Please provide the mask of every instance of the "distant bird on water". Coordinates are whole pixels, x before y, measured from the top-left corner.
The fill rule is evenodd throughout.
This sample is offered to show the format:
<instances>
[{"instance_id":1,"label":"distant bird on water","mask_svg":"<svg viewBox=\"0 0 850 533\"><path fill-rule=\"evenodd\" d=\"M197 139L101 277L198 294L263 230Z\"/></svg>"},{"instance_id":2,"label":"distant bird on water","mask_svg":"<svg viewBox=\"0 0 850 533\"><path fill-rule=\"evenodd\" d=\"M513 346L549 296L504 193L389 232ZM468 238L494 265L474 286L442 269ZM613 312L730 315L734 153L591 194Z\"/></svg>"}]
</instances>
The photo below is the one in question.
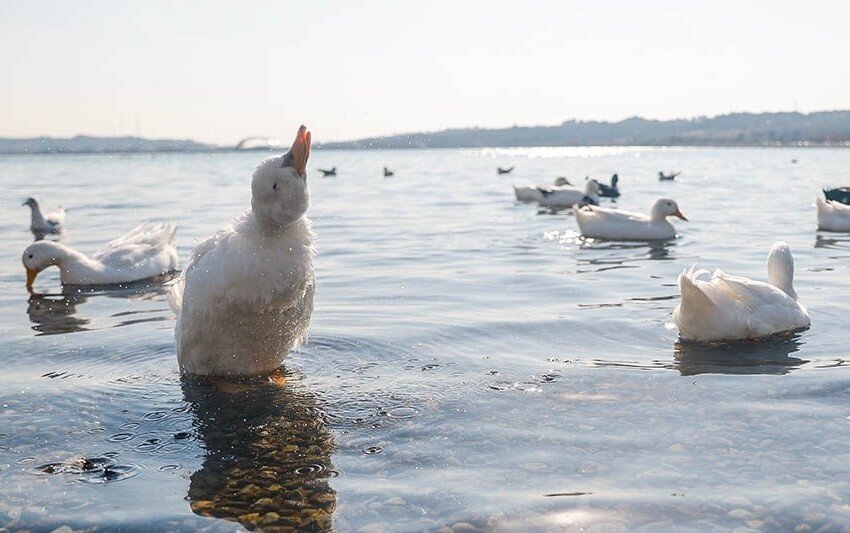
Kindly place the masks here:
<instances>
[{"instance_id":1,"label":"distant bird on water","mask_svg":"<svg viewBox=\"0 0 850 533\"><path fill-rule=\"evenodd\" d=\"M43 214L38 203L34 198L30 197L21 205L31 207L31 223L30 230L38 237L42 237L46 234L53 234L62 232L66 215L63 207L61 206L54 212Z\"/></svg>"},{"instance_id":2,"label":"distant bird on water","mask_svg":"<svg viewBox=\"0 0 850 533\"><path fill-rule=\"evenodd\" d=\"M840 188L828 189L823 190L825 196L827 200L834 201L838 202L843 204L850 205L850 187L838 187Z\"/></svg>"},{"instance_id":3,"label":"distant bird on water","mask_svg":"<svg viewBox=\"0 0 850 533\"><path fill-rule=\"evenodd\" d=\"M383 174L385 178L394 176L394 172L389 169L387 166L383 167Z\"/></svg>"},{"instance_id":4,"label":"distant bird on water","mask_svg":"<svg viewBox=\"0 0 850 533\"><path fill-rule=\"evenodd\" d=\"M541 207L558 208L570 208L580 204L587 204L598 205L598 199L599 189L598 182L594 179L590 179L585 184L584 189L579 189L567 186L548 190L544 189L540 189L541 197L538 202Z\"/></svg>"},{"instance_id":5,"label":"distant bird on water","mask_svg":"<svg viewBox=\"0 0 850 533\"><path fill-rule=\"evenodd\" d=\"M512 167L506 168L498 167L496 172L500 175L506 174L510 174L514 169L516 167Z\"/></svg>"},{"instance_id":6,"label":"distant bird on water","mask_svg":"<svg viewBox=\"0 0 850 533\"><path fill-rule=\"evenodd\" d=\"M680 173L681 172L675 172L671 174L667 175L666 175L661 171L660 170L658 174L659 176L659 180L662 181L671 181L675 179Z\"/></svg>"},{"instance_id":7,"label":"distant bird on water","mask_svg":"<svg viewBox=\"0 0 850 533\"><path fill-rule=\"evenodd\" d=\"M337 170L336 166L335 166L330 169L318 169L323 175L323 177L336 176L337 174Z\"/></svg>"},{"instance_id":8,"label":"distant bird on water","mask_svg":"<svg viewBox=\"0 0 850 533\"><path fill-rule=\"evenodd\" d=\"M616 198L620 196L618 185L619 178L617 174L614 174L611 179L611 186L601 183L599 183L600 192L599 196L603 197Z\"/></svg>"}]
</instances>

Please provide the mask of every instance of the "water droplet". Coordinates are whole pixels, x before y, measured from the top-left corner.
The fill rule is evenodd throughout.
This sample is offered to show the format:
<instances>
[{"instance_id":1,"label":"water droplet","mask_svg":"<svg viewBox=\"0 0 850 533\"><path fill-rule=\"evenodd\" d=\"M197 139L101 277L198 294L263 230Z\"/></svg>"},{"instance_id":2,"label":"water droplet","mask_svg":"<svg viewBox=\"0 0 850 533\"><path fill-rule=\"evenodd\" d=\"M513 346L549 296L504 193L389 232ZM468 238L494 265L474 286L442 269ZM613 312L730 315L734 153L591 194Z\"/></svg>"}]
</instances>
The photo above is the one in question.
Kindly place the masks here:
<instances>
[{"instance_id":1,"label":"water droplet","mask_svg":"<svg viewBox=\"0 0 850 533\"><path fill-rule=\"evenodd\" d=\"M390 409L387 413L387 416L394 419L408 419L413 418L419 414L419 412L416 408L407 406L401 406Z\"/></svg>"},{"instance_id":2,"label":"water droplet","mask_svg":"<svg viewBox=\"0 0 850 533\"><path fill-rule=\"evenodd\" d=\"M117 433L107 438L108 441L113 442L120 442L127 441L133 438L135 435L131 433Z\"/></svg>"},{"instance_id":3,"label":"water droplet","mask_svg":"<svg viewBox=\"0 0 850 533\"><path fill-rule=\"evenodd\" d=\"M509 390L513 387L514 383L507 381L497 381L493 382L489 382L487 385L490 389L498 391L504 391Z\"/></svg>"},{"instance_id":4,"label":"water droplet","mask_svg":"<svg viewBox=\"0 0 850 533\"><path fill-rule=\"evenodd\" d=\"M327 469L324 465L318 463L314 463L310 464L296 468L293 472L299 475L312 475L317 474Z\"/></svg>"}]
</instances>

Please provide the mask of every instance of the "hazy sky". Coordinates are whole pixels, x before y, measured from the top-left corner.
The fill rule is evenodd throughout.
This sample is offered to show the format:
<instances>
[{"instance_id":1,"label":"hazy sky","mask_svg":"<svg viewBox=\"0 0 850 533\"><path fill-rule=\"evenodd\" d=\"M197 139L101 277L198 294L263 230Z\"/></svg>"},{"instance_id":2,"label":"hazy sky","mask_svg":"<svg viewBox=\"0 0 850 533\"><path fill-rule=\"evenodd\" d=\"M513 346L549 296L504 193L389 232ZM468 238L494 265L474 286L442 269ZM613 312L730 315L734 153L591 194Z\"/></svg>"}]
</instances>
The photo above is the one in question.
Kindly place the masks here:
<instances>
[{"instance_id":1,"label":"hazy sky","mask_svg":"<svg viewBox=\"0 0 850 533\"><path fill-rule=\"evenodd\" d=\"M710 115L734 111L850 109L850 30L850 1L555 1L364 1L233 2L1 1L0 6L0 136L141 134L148 137L176 137L230 144L255 133L289 139L300 122L308 125L317 140L338 140L365 136L468 126L500 127L518 124L556 124L568 118L618 120L635 114L658 119Z\"/></svg>"}]
</instances>

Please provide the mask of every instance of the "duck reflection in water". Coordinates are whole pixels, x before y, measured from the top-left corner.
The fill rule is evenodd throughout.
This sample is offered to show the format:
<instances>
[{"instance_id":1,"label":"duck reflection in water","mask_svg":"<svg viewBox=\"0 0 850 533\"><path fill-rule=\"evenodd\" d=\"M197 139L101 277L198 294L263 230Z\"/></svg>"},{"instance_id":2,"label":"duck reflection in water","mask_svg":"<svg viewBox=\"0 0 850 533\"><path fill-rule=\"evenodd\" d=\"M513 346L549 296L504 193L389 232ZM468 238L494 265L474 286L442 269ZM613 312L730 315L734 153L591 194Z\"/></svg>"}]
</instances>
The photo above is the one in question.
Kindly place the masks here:
<instances>
[{"instance_id":1,"label":"duck reflection in water","mask_svg":"<svg viewBox=\"0 0 850 533\"><path fill-rule=\"evenodd\" d=\"M316 399L298 386L296 377L284 370L285 381L281 383L262 382L226 383L197 378L184 378L182 384L184 398L191 406L196 432L206 451L202 467L191 475L188 496L192 511L199 515L235 521L250 529L324 531L332 529L332 515L336 506L336 494L327 480L337 474L331 468L330 456L333 448L333 440Z\"/></svg>"},{"instance_id":2,"label":"duck reflection in water","mask_svg":"<svg viewBox=\"0 0 850 533\"><path fill-rule=\"evenodd\" d=\"M845 249L850 248L850 235L832 234L827 235L818 233L814 244L814 248L822 248Z\"/></svg>"},{"instance_id":3,"label":"duck reflection in water","mask_svg":"<svg viewBox=\"0 0 850 533\"><path fill-rule=\"evenodd\" d=\"M89 297L79 294L42 294L32 293L29 298L27 312L30 320L33 324L32 328L39 335L45 335L64 334L89 330L90 319L77 316L77 306L86 302Z\"/></svg>"},{"instance_id":4,"label":"duck reflection in water","mask_svg":"<svg viewBox=\"0 0 850 533\"><path fill-rule=\"evenodd\" d=\"M578 247L584 252L597 252L601 253L590 258L579 258L579 265L588 265L594 267L593 271L600 272L617 268L625 268L629 263L646 260L675 260L674 250L677 244L673 241L619 242L580 238Z\"/></svg>"},{"instance_id":5,"label":"duck reflection in water","mask_svg":"<svg viewBox=\"0 0 850 533\"><path fill-rule=\"evenodd\" d=\"M159 280L104 287L96 286L81 287L77 286L64 286L61 293L31 293L28 300L27 313L37 335L45 335L66 334L100 328L94 326L91 319L81 315L78 308L93 298L101 296L134 300L152 300L156 298L164 299L166 291ZM118 322L103 327L117 327L142 322L166 320L171 317L158 315L141 318L127 318L134 315L133 311L113 314L110 318L121 318Z\"/></svg>"},{"instance_id":6,"label":"duck reflection in water","mask_svg":"<svg viewBox=\"0 0 850 533\"><path fill-rule=\"evenodd\" d=\"M800 350L802 343L800 342L801 332L784 335L777 335L764 340L725 342L717 343L677 342L674 346L675 366L683 376L707 373L752 375L757 374L771 374L778 375L785 374L809 361L791 355Z\"/></svg>"}]
</instances>

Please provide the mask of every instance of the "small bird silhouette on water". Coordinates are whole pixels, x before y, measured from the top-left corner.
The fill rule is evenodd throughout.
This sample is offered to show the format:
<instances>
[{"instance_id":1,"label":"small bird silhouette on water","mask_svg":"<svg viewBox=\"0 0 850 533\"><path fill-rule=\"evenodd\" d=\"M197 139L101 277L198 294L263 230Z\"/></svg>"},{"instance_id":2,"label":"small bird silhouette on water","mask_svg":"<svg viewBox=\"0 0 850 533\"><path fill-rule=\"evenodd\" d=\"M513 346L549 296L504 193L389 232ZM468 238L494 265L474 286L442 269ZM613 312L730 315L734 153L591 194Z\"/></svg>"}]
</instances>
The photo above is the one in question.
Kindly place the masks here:
<instances>
[{"instance_id":1,"label":"small bird silhouette on water","mask_svg":"<svg viewBox=\"0 0 850 533\"><path fill-rule=\"evenodd\" d=\"M330 169L318 169L323 175L323 177L336 176L337 174L337 170L336 166L335 166Z\"/></svg>"},{"instance_id":2,"label":"small bird silhouette on water","mask_svg":"<svg viewBox=\"0 0 850 533\"><path fill-rule=\"evenodd\" d=\"M506 174L510 174L514 169L516 167L512 167L506 168L498 167L496 172L500 175Z\"/></svg>"},{"instance_id":3,"label":"small bird silhouette on water","mask_svg":"<svg viewBox=\"0 0 850 533\"><path fill-rule=\"evenodd\" d=\"M675 179L680 173L681 172L675 172L671 174L666 175L661 171L660 170L658 174L659 176L659 180L662 181L671 181Z\"/></svg>"},{"instance_id":4,"label":"small bird silhouette on water","mask_svg":"<svg viewBox=\"0 0 850 533\"><path fill-rule=\"evenodd\" d=\"M394 176L394 172L392 171L387 167L383 167L383 174L385 178Z\"/></svg>"}]
</instances>

